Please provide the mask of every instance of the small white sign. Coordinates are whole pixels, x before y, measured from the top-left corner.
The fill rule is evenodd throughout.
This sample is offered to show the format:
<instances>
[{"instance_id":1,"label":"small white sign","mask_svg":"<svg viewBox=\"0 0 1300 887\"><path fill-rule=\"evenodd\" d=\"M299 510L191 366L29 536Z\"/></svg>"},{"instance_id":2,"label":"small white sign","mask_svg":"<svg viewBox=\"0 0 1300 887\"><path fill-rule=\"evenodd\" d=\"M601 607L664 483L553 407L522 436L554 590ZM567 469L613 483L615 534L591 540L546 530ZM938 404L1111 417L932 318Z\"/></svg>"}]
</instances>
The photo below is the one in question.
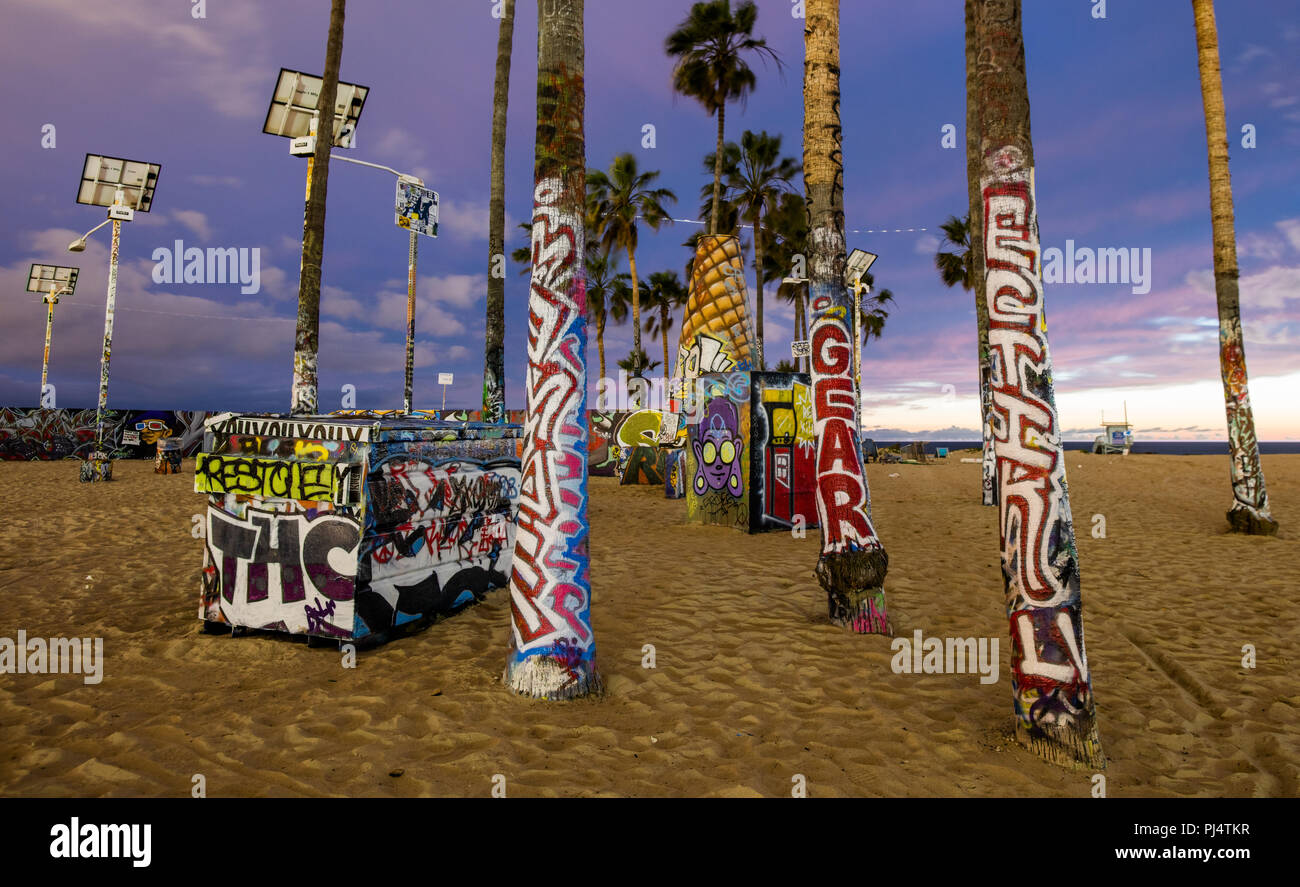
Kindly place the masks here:
<instances>
[{"instance_id":1,"label":"small white sign","mask_svg":"<svg viewBox=\"0 0 1300 887\"><path fill-rule=\"evenodd\" d=\"M811 346L809 340L792 341L791 346L792 356L796 358L811 356Z\"/></svg>"},{"instance_id":2,"label":"small white sign","mask_svg":"<svg viewBox=\"0 0 1300 887\"><path fill-rule=\"evenodd\" d=\"M123 431L122 436L122 445L140 445L140 433L137 431Z\"/></svg>"},{"instance_id":3,"label":"small white sign","mask_svg":"<svg viewBox=\"0 0 1300 887\"><path fill-rule=\"evenodd\" d=\"M453 373L439 373L438 378L438 385L453 385Z\"/></svg>"}]
</instances>

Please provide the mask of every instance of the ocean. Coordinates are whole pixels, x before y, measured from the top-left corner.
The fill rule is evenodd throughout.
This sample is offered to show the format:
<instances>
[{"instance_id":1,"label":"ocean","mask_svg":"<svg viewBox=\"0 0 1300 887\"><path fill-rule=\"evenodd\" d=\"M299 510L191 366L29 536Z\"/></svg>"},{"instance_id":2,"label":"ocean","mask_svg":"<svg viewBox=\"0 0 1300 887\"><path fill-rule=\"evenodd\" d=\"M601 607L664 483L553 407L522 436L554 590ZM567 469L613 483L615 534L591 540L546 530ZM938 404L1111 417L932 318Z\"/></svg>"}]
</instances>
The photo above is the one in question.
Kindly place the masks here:
<instances>
[{"instance_id":1,"label":"ocean","mask_svg":"<svg viewBox=\"0 0 1300 887\"><path fill-rule=\"evenodd\" d=\"M1228 455L1227 440L1211 441L1184 441L1174 440L1140 441L1134 443L1131 454L1195 455ZM1260 441L1259 446L1262 455L1283 454L1300 454L1300 441ZM981 441L926 441L926 452L932 455L937 447L943 447L951 451L981 448ZM1066 451L1080 451L1091 452L1092 440L1069 440L1064 443ZM896 440L875 440L877 447L886 447L915 442Z\"/></svg>"}]
</instances>

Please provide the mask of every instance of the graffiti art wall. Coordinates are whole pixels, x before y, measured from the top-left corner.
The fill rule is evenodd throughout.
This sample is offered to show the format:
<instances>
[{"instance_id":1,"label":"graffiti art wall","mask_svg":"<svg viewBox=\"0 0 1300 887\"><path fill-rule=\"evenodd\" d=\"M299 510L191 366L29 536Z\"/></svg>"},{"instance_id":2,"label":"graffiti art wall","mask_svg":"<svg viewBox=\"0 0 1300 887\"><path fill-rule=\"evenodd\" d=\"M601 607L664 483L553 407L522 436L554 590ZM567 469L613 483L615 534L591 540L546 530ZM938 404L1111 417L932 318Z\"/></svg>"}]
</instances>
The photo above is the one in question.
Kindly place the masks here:
<instances>
[{"instance_id":1,"label":"graffiti art wall","mask_svg":"<svg viewBox=\"0 0 1300 887\"><path fill-rule=\"evenodd\" d=\"M86 458L94 449L96 434L96 409L8 408L0 408L0 460L53 460L69 458ZM212 414L201 411L164 411L110 410L105 413L105 449L114 459L155 457L157 440L161 437L180 438L181 456L192 456L200 447L203 435L203 421Z\"/></svg>"},{"instance_id":2,"label":"graffiti art wall","mask_svg":"<svg viewBox=\"0 0 1300 887\"><path fill-rule=\"evenodd\" d=\"M231 416L213 424L196 462L195 490L209 495L200 618L212 623L343 639L385 640L398 629L408 629L460 610L508 580L520 476L516 445L519 427L413 417L356 415L319 417Z\"/></svg>"},{"instance_id":3,"label":"graffiti art wall","mask_svg":"<svg viewBox=\"0 0 1300 887\"><path fill-rule=\"evenodd\" d=\"M798 525L807 528L818 528L816 501L815 426L810 380L807 374L763 372L750 374L751 425L749 431L752 488L750 494L750 532L788 528Z\"/></svg>"},{"instance_id":4,"label":"graffiti art wall","mask_svg":"<svg viewBox=\"0 0 1300 887\"><path fill-rule=\"evenodd\" d=\"M751 411L748 392L737 392L736 377L745 378L747 373L699 376L697 390L702 406L698 421L687 425L688 438L685 453L685 479L687 490L687 518L690 522L721 525L748 531L750 524L750 466L748 433Z\"/></svg>"}]
</instances>

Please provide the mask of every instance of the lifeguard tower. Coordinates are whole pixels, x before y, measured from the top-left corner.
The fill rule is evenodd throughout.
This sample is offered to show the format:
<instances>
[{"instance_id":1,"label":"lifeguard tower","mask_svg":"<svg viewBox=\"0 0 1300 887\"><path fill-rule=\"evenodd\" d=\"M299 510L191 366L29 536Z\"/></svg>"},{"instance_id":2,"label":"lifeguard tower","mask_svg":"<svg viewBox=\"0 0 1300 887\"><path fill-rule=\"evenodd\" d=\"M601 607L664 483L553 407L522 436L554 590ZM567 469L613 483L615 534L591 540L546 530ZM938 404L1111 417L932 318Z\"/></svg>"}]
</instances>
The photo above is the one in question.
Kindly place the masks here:
<instances>
[{"instance_id":1,"label":"lifeguard tower","mask_svg":"<svg viewBox=\"0 0 1300 887\"><path fill-rule=\"evenodd\" d=\"M1125 401L1124 412L1124 421L1106 421L1103 411L1101 423L1103 433L1095 438L1092 451L1095 454L1114 454L1129 455L1133 444L1132 426L1127 419L1127 409Z\"/></svg>"}]
</instances>

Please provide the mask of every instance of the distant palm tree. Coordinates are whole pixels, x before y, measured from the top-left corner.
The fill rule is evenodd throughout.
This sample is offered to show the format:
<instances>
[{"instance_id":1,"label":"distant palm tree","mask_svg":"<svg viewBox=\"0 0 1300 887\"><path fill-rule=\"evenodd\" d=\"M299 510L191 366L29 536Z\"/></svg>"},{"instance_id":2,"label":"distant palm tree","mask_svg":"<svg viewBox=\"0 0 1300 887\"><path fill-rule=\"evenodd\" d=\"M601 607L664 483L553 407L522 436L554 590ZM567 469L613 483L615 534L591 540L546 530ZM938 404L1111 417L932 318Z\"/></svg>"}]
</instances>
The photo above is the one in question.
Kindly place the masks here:
<instances>
[{"instance_id":1,"label":"distant palm tree","mask_svg":"<svg viewBox=\"0 0 1300 887\"><path fill-rule=\"evenodd\" d=\"M345 14L345 0L332 0L325 61L319 97L320 111L315 148L308 168L308 193L305 213L298 297L291 403L291 414L308 415L318 412L318 389L319 314L329 157L333 143L335 108L341 56Z\"/></svg>"},{"instance_id":2,"label":"distant palm tree","mask_svg":"<svg viewBox=\"0 0 1300 887\"><path fill-rule=\"evenodd\" d=\"M485 355L482 412L482 422L505 422L504 357L504 304L505 278L494 273L496 260L504 251L504 226L505 222L504 179L506 128L512 48L515 0L503 0L499 31L493 97L489 215L489 268L486 305Z\"/></svg>"},{"instance_id":3,"label":"distant palm tree","mask_svg":"<svg viewBox=\"0 0 1300 887\"><path fill-rule=\"evenodd\" d=\"M630 377L642 377L645 372L653 370L659 367L661 363L649 359L647 354L642 350L634 348L627 357L618 360L618 366L628 372Z\"/></svg>"},{"instance_id":4,"label":"distant palm tree","mask_svg":"<svg viewBox=\"0 0 1300 887\"><path fill-rule=\"evenodd\" d=\"M660 271L651 274L648 280L649 304L652 310L646 315L645 330L650 336L658 335L662 336L663 352L663 369L666 376L670 367L668 334L673 325L676 312L686 305L689 292L675 271Z\"/></svg>"},{"instance_id":5,"label":"distant palm tree","mask_svg":"<svg viewBox=\"0 0 1300 887\"><path fill-rule=\"evenodd\" d=\"M946 287L960 286L976 293L978 343L979 397L983 446L984 476L991 476L995 465L990 412L992 405L991 383L992 379L988 308L983 297L983 262L981 244L971 238L975 232L970 223L972 216L968 214L965 218L949 217L940 227L945 236L935 257L935 265ZM981 487L983 504L990 507L997 504L997 485L984 483L982 478ZM943 252L944 245L951 245L956 248L955 252ZM982 209L977 207L975 212L976 226ZM978 195L978 183L975 190Z\"/></svg>"},{"instance_id":6,"label":"distant palm tree","mask_svg":"<svg viewBox=\"0 0 1300 887\"><path fill-rule=\"evenodd\" d=\"M764 274L766 279L782 280L787 277L807 277L807 269L796 269L796 256L803 256L806 266L808 230L806 201L802 194L786 192L782 194L775 210L769 213L763 229L764 245ZM778 297L791 304L794 312L793 340L802 341L808 340L808 329L806 307L807 284L798 286L778 288ZM807 370L807 358L798 358L794 364Z\"/></svg>"},{"instance_id":7,"label":"distant palm tree","mask_svg":"<svg viewBox=\"0 0 1300 887\"><path fill-rule=\"evenodd\" d=\"M634 155L629 152L616 156L608 172L589 169L587 176L588 203L586 212L597 223L593 235L605 251L621 250L627 253L632 284L633 350L641 350L641 324L638 280L635 255L638 241L638 222L643 222L655 231L664 223L673 223L662 203L676 201L676 195L669 189L652 187L659 176L659 171L640 172Z\"/></svg>"},{"instance_id":8,"label":"distant palm tree","mask_svg":"<svg viewBox=\"0 0 1300 887\"><path fill-rule=\"evenodd\" d=\"M800 370L789 360L783 358L776 366L774 371L780 373L796 373Z\"/></svg>"},{"instance_id":9,"label":"distant palm tree","mask_svg":"<svg viewBox=\"0 0 1300 887\"><path fill-rule=\"evenodd\" d=\"M896 304L895 295L888 289L874 290L874 277L869 271L862 275L862 284L872 288L869 297L861 300L860 307L862 338L862 345L864 349L867 342L873 339L880 339L892 306Z\"/></svg>"},{"instance_id":10,"label":"distant palm tree","mask_svg":"<svg viewBox=\"0 0 1300 887\"><path fill-rule=\"evenodd\" d=\"M1207 137L1213 241L1213 259L1219 327L1221 372L1225 396L1234 501L1227 517L1232 530L1249 534L1276 535L1279 525L1270 512L1248 389L1248 379L1239 305L1239 273L1236 250L1233 201L1229 168L1229 156L1216 25L1213 0L1192 0Z\"/></svg>"},{"instance_id":11,"label":"distant palm tree","mask_svg":"<svg viewBox=\"0 0 1300 887\"><path fill-rule=\"evenodd\" d=\"M612 315L617 323L621 323L627 316L622 304L613 298L612 293L616 285L630 277L625 273L617 273L615 261L608 256L597 252L588 251L586 262L586 292L588 319L595 324L601 380L606 378L606 364L604 338L607 321Z\"/></svg>"},{"instance_id":12,"label":"distant palm tree","mask_svg":"<svg viewBox=\"0 0 1300 887\"><path fill-rule=\"evenodd\" d=\"M733 12L729 0L709 0L693 4L689 15L665 40L665 53L677 59L673 73L673 86L676 92L699 101L708 113L717 116L717 130L711 219L718 219L722 187L722 167L726 106L732 99L745 100L755 87L756 79L745 58L748 54L771 59L780 67L782 63L777 53L768 47L764 39L752 37L758 9L752 0L743 0ZM711 222L709 234L718 234L717 227Z\"/></svg>"},{"instance_id":13,"label":"distant palm tree","mask_svg":"<svg viewBox=\"0 0 1300 887\"><path fill-rule=\"evenodd\" d=\"M800 164L793 158L780 156L782 136L745 130L739 148L735 153L736 162L726 169L726 192L728 202L736 206L742 219L753 226L756 280L756 337L759 369L765 368L763 324L764 310L764 249L763 224L766 216L777 208L780 195L792 187L791 181L800 171Z\"/></svg>"}]
</instances>

